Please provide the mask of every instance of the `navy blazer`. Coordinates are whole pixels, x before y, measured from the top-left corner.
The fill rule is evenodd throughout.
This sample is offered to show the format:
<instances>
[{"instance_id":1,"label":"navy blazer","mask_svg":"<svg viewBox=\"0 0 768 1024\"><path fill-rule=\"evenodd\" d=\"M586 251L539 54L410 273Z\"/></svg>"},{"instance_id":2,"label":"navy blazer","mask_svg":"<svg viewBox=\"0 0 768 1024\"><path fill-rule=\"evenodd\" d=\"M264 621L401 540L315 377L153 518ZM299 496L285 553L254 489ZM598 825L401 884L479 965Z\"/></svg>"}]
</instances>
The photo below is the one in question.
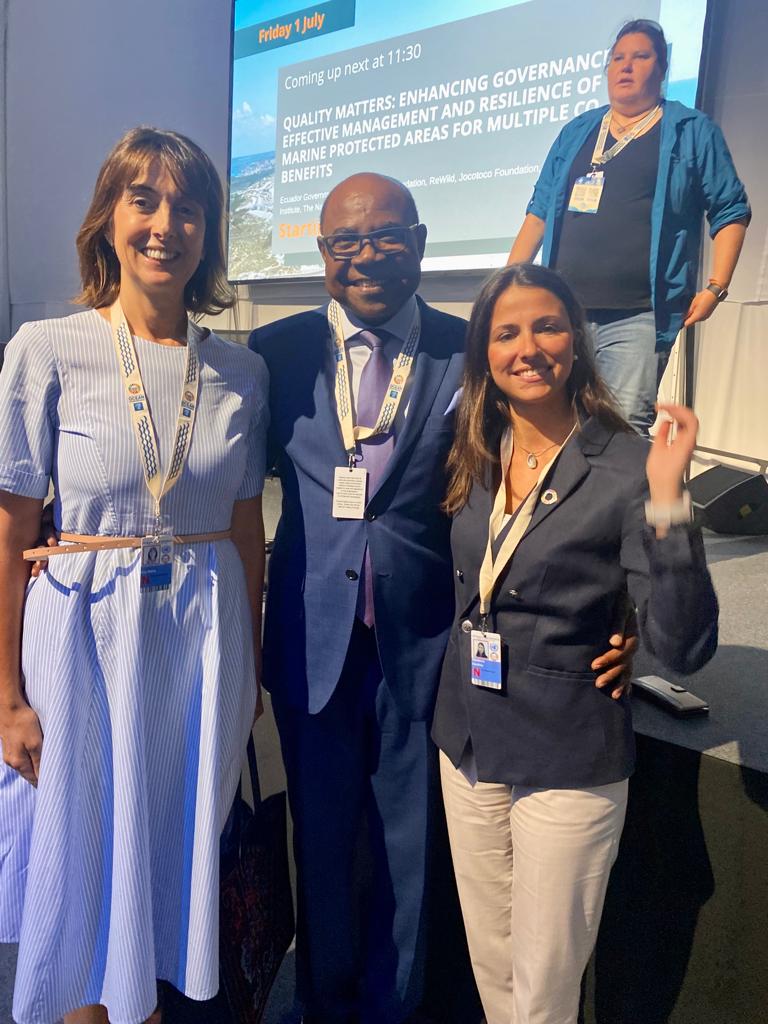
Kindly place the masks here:
<instances>
[{"instance_id":1,"label":"navy blazer","mask_svg":"<svg viewBox=\"0 0 768 1024\"><path fill-rule=\"evenodd\" d=\"M668 667L680 673L690 673L710 660L717 646L717 602L706 564L700 531L677 527L660 541L645 523L647 441L634 434L617 433L590 418L563 451L541 491L554 489L558 499L552 504L537 503L530 524L495 588L488 628L501 634L504 646L502 691L485 690L470 683L469 623L479 624L479 572L486 546L493 494L475 485L469 501L453 522L452 537L457 608L441 679L432 738L458 768L470 736L480 781L558 788L592 787L619 781L633 772L634 745L629 698L612 699L608 690L597 689L590 662L605 651L629 597L637 605L640 631L646 647Z\"/></svg>"},{"instance_id":2,"label":"navy blazer","mask_svg":"<svg viewBox=\"0 0 768 1024\"><path fill-rule=\"evenodd\" d=\"M330 338L326 317L317 311L298 314L255 331L248 344L265 358L269 371L271 416L268 462L277 467L283 488L282 512L270 561L264 637L264 683L276 699L313 713L322 709L333 694L344 664L353 624L366 541L372 561L377 641L385 678L402 714L414 720L428 719L432 714L440 667L453 614L449 535L450 521L439 508L445 492L445 460L452 440L454 415L446 413L461 380L466 322L430 308L420 300L421 335L408 392L408 412L383 479L368 500L364 520L336 520L331 516L334 470L348 463L336 414Z\"/></svg>"}]
</instances>

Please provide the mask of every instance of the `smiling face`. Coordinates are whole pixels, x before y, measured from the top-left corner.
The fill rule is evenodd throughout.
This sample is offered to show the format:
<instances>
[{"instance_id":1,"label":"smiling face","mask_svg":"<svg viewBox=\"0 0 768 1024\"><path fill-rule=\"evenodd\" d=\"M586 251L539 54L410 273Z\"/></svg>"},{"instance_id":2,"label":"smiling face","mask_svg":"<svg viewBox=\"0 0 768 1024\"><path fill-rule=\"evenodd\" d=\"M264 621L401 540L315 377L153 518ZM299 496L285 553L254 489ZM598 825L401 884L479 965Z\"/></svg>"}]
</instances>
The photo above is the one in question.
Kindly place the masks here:
<instances>
[{"instance_id":1,"label":"smiling face","mask_svg":"<svg viewBox=\"0 0 768 1024\"><path fill-rule=\"evenodd\" d=\"M566 386L573 366L573 331L566 309L558 297L544 288L513 285L501 293L494 307L491 319L487 354L490 373L495 384L507 398L512 408L521 412L533 403L542 406L550 406L559 413L570 405Z\"/></svg>"},{"instance_id":2,"label":"smiling face","mask_svg":"<svg viewBox=\"0 0 768 1024\"><path fill-rule=\"evenodd\" d=\"M358 255L348 260L334 259L324 245L320 244L325 267L325 282L328 294L370 326L380 324L394 316L415 291L420 281L420 266L426 240L426 226L420 225L409 234L407 248L403 252L391 254L376 252L367 239ZM409 227L416 219L412 200L404 187L388 179L372 174L360 174L348 179L333 190L326 201L321 228L323 236L346 233L363 235L389 227Z\"/></svg>"},{"instance_id":3,"label":"smiling face","mask_svg":"<svg viewBox=\"0 0 768 1024\"><path fill-rule=\"evenodd\" d=\"M612 105L629 114L649 109L659 101L664 72L660 65L650 37L643 32L625 34L614 44L607 68L607 82L609 99Z\"/></svg>"},{"instance_id":4,"label":"smiling face","mask_svg":"<svg viewBox=\"0 0 768 1024\"><path fill-rule=\"evenodd\" d=\"M120 290L131 289L149 296L176 297L181 304L185 286L195 272L202 258L205 238L205 218L202 206L182 192L161 162L154 160L129 183L115 205L108 237L120 264Z\"/></svg>"}]
</instances>

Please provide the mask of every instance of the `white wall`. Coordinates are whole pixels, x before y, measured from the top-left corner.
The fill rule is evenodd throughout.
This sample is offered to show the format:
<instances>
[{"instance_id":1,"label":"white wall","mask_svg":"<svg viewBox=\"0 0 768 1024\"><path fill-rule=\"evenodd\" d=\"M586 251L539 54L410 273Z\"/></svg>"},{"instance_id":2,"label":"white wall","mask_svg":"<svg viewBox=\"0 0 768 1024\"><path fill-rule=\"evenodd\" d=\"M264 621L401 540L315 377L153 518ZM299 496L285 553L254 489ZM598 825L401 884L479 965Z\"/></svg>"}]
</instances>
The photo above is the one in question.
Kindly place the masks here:
<instances>
[{"instance_id":1,"label":"white wall","mask_svg":"<svg viewBox=\"0 0 768 1024\"><path fill-rule=\"evenodd\" d=\"M207 151L226 181L227 165L231 0L84 0L9 0L7 91L8 182L11 323L13 331L26 320L67 314L79 285L74 241L102 160L117 138L127 129L142 122L187 133ZM284 287L273 295L255 288L256 302L248 301L248 289L242 288L236 326L244 330L297 311L317 304L325 295L319 280L300 295ZM469 304L446 302L454 291L432 286L430 296L439 306L467 316ZM220 325L235 327L234 316L224 313Z\"/></svg>"},{"instance_id":2,"label":"white wall","mask_svg":"<svg viewBox=\"0 0 768 1024\"><path fill-rule=\"evenodd\" d=\"M190 134L210 155L223 176L226 172L231 0L10 0L8 28L7 117L8 238L12 327L26 320L72 311L68 301L79 289L74 239L90 197L98 168L109 149L125 130L142 122Z\"/></svg>"},{"instance_id":3,"label":"white wall","mask_svg":"<svg viewBox=\"0 0 768 1024\"><path fill-rule=\"evenodd\" d=\"M730 293L731 299L740 302L768 302L768 186L765 181L768 164L768 3L764 0L717 0L718 15L713 26L716 45L711 68L710 101L705 106L723 130L740 174L746 185L753 211L753 217Z\"/></svg>"},{"instance_id":4,"label":"white wall","mask_svg":"<svg viewBox=\"0 0 768 1024\"><path fill-rule=\"evenodd\" d=\"M0 0L0 345L6 341L10 334L9 301L7 215L5 171L6 167L5 146L6 142L5 119L6 106L5 97L6 80L4 72L5 64L7 20L8 16L8 0Z\"/></svg>"},{"instance_id":5,"label":"white wall","mask_svg":"<svg viewBox=\"0 0 768 1024\"><path fill-rule=\"evenodd\" d=\"M694 374L695 408L700 419L699 445L714 451L700 454L695 467L699 472L716 463L731 461L724 452L749 457L741 468L765 470L768 463L768 237L768 113L768 3L764 0L717 0L713 28L714 49L705 106L723 130L750 198L753 216L727 302L698 330ZM706 245L704 255L704 278L708 276L710 252Z\"/></svg>"}]
</instances>

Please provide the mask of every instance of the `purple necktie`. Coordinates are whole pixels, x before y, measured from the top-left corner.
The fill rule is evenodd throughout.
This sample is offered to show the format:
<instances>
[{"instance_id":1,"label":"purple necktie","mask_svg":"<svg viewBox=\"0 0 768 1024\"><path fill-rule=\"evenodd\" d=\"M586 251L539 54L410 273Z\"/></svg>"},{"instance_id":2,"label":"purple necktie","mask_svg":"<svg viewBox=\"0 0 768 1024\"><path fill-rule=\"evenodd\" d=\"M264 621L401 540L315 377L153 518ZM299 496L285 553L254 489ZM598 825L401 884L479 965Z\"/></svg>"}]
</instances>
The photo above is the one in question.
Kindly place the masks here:
<instances>
[{"instance_id":1,"label":"purple necktie","mask_svg":"<svg viewBox=\"0 0 768 1024\"><path fill-rule=\"evenodd\" d=\"M356 422L358 426L375 427L392 375L392 361L387 356L384 349L388 336L384 331L378 335L365 329L357 336L371 347L372 351L362 371L357 400L357 413ZM394 447L394 436L391 431L360 442L361 460L358 465L368 471L368 500L372 496L379 484ZM374 626L373 581L369 550L367 544L361 576L356 613L368 627Z\"/></svg>"}]
</instances>

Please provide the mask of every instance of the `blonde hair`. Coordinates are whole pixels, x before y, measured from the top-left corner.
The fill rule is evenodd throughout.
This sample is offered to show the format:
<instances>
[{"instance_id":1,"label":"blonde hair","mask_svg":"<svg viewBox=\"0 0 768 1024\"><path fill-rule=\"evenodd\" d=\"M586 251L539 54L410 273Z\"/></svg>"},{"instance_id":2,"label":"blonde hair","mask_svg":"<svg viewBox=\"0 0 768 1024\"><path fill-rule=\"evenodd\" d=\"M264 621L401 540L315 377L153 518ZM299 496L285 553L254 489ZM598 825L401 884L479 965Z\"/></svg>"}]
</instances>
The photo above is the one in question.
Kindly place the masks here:
<instances>
[{"instance_id":1,"label":"blonde hair","mask_svg":"<svg viewBox=\"0 0 768 1024\"><path fill-rule=\"evenodd\" d=\"M205 220L205 238L203 258L185 288L184 301L187 311L199 314L216 314L234 305L235 295L227 280L224 251L223 218L224 200L220 178L210 158L192 141L179 133L142 126L129 130L118 142L107 157L98 175L92 199L77 236L77 244L82 289L75 301L95 309L113 304L118 294L120 285L120 264L108 239L113 214L125 188L156 159L170 175L176 185L203 208Z\"/></svg>"}]
</instances>

